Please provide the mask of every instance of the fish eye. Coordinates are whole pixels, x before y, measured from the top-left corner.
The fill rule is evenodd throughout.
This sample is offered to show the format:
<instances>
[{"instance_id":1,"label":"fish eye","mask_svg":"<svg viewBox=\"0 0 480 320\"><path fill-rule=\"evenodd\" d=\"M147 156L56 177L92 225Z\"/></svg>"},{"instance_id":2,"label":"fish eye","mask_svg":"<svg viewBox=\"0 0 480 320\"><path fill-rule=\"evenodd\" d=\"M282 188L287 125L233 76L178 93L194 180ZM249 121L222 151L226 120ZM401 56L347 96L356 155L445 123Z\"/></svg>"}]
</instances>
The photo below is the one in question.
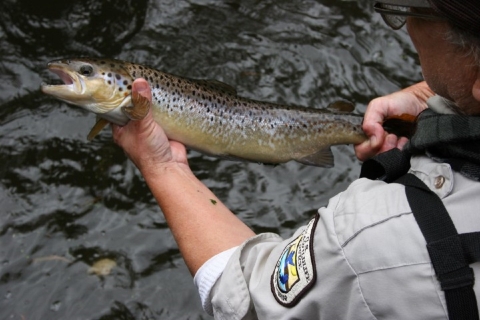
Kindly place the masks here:
<instances>
[{"instance_id":1,"label":"fish eye","mask_svg":"<svg viewBox=\"0 0 480 320\"><path fill-rule=\"evenodd\" d=\"M79 70L79 73L82 75L87 76L91 76L93 72L93 67L89 65L82 65Z\"/></svg>"}]
</instances>

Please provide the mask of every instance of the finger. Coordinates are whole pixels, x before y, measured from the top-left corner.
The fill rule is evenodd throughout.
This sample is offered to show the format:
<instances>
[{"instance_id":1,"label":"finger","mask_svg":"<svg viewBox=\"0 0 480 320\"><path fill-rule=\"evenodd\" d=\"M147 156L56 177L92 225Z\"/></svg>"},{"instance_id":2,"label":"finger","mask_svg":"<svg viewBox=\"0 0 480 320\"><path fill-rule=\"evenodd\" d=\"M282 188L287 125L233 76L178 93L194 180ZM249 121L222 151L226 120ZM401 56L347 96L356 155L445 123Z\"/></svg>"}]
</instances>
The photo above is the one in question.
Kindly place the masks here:
<instances>
[{"instance_id":1,"label":"finger","mask_svg":"<svg viewBox=\"0 0 480 320\"><path fill-rule=\"evenodd\" d=\"M403 137L401 137L400 139L399 137L397 144L397 148L399 148L400 150L404 150L403 149L409 140L407 138Z\"/></svg>"}]
</instances>

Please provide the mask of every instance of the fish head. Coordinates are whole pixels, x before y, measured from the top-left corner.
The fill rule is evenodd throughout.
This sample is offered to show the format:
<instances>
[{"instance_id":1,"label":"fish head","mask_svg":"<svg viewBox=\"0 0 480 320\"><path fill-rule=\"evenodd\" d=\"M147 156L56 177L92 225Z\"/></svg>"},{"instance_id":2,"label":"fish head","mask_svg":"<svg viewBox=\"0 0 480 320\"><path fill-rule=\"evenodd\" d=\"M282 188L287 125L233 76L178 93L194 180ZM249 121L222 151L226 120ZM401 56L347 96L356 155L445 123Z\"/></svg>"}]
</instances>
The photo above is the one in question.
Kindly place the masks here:
<instances>
[{"instance_id":1,"label":"fish head","mask_svg":"<svg viewBox=\"0 0 480 320\"><path fill-rule=\"evenodd\" d=\"M117 60L97 59L79 58L77 59L65 59L52 61L48 63L48 69L59 76L63 83L61 84L42 84L42 90L43 92L63 101L86 109L99 115L109 113L123 106L127 106L131 105L131 95L132 83L134 79L125 68L125 63Z\"/></svg>"}]
</instances>

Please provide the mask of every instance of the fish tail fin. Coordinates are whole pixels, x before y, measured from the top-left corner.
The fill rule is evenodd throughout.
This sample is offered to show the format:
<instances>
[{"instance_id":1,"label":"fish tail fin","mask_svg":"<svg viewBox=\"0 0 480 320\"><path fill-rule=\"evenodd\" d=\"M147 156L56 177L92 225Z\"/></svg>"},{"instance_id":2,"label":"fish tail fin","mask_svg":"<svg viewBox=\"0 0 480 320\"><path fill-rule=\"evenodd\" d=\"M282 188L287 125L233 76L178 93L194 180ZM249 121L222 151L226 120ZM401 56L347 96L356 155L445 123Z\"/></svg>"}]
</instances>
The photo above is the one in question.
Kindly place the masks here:
<instances>
[{"instance_id":1,"label":"fish tail fin","mask_svg":"<svg viewBox=\"0 0 480 320\"><path fill-rule=\"evenodd\" d=\"M398 137L402 137L411 138L416 130L416 116L411 115L407 114L401 114L403 115L389 117L384 121L382 125L385 130L390 133L397 135Z\"/></svg>"}]
</instances>

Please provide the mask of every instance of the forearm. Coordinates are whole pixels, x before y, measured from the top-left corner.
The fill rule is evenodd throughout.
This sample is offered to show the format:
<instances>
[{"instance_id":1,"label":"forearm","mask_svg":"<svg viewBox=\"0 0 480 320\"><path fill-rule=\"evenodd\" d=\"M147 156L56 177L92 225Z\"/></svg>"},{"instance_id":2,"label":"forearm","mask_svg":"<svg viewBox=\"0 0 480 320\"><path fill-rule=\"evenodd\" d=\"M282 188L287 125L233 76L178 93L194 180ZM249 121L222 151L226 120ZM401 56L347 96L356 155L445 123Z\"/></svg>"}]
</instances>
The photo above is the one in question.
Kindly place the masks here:
<instances>
[{"instance_id":1,"label":"forearm","mask_svg":"<svg viewBox=\"0 0 480 320\"><path fill-rule=\"evenodd\" d=\"M162 210L187 265L193 276L201 265L214 255L238 245L256 234L240 220L202 183L196 178L186 164L178 163L171 163L140 170Z\"/></svg>"}]
</instances>

